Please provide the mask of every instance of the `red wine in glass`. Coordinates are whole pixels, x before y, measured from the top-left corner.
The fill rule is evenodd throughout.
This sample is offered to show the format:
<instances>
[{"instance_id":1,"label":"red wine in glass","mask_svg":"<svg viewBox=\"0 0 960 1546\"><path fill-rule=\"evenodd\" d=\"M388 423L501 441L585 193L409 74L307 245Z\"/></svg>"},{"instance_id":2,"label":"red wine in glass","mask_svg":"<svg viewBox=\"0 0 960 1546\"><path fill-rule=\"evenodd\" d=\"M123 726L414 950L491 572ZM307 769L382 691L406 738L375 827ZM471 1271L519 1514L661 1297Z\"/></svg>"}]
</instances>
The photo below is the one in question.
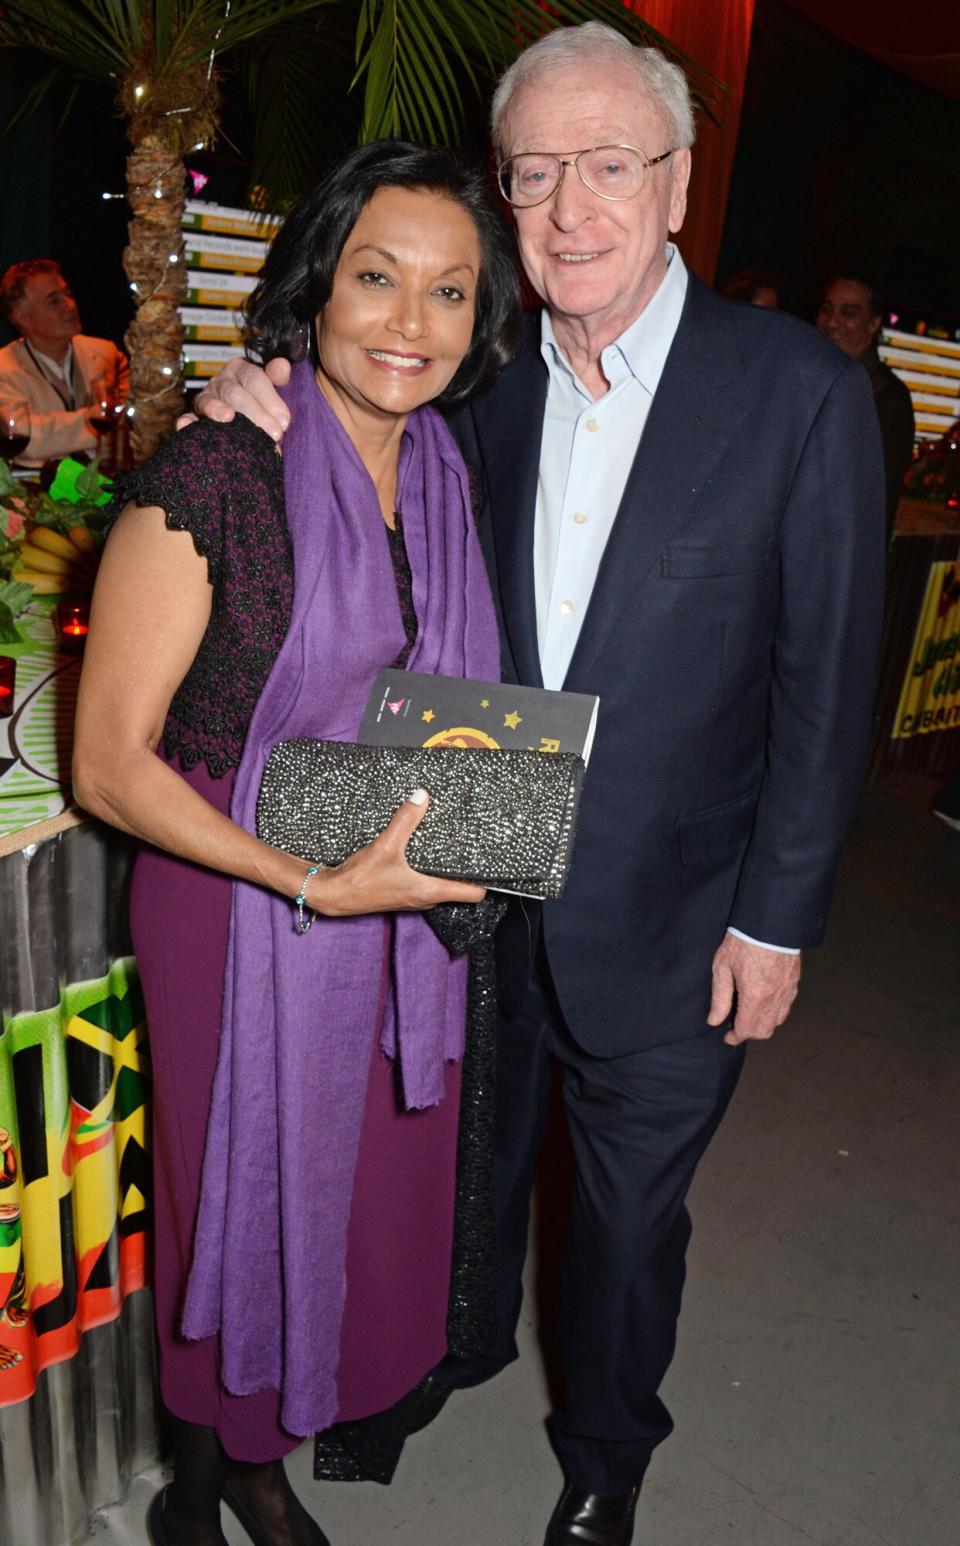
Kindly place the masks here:
<instances>
[{"instance_id":1,"label":"red wine in glass","mask_svg":"<svg viewBox=\"0 0 960 1546\"><path fill-rule=\"evenodd\" d=\"M25 451L31 436L31 428L29 412L24 407L22 411L0 418L0 457L9 465Z\"/></svg>"},{"instance_id":2,"label":"red wine in glass","mask_svg":"<svg viewBox=\"0 0 960 1546\"><path fill-rule=\"evenodd\" d=\"M125 410L125 404L113 395L107 395L94 402L89 411L88 418L97 435L97 451L98 461L102 467L106 465L105 452L110 451L112 461L115 450L115 435Z\"/></svg>"}]
</instances>

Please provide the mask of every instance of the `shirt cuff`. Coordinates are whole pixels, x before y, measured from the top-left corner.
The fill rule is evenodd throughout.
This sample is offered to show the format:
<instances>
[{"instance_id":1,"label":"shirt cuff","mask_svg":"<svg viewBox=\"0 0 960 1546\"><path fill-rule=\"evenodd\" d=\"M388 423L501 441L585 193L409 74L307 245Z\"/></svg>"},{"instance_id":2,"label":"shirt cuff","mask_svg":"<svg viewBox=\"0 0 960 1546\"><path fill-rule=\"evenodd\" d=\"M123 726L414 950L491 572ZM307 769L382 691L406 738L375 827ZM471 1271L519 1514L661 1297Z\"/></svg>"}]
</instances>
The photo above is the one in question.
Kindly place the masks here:
<instances>
[{"instance_id":1,"label":"shirt cuff","mask_svg":"<svg viewBox=\"0 0 960 1546\"><path fill-rule=\"evenodd\" d=\"M744 941L766 950L791 955L801 955L801 950L797 947L790 947L758 940L733 927L728 926L727 932Z\"/></svg>"}]
</instances>

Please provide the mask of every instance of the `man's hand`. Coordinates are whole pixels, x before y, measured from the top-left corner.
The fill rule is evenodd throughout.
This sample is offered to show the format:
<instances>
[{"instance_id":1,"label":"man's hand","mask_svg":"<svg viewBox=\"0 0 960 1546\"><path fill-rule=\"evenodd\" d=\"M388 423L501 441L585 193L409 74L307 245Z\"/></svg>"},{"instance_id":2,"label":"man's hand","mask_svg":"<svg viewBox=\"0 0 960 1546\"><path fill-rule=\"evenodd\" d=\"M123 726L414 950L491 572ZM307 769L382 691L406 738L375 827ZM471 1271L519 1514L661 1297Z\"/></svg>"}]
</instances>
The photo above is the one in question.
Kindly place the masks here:
<instances>
[{"instance_id":1,"label":"man's hand","mask_svg":"<svg viewBox=\"0 0 960 1546\"><path fill-rule=\"evenodd\" d=\"M275 358L262 367L241 359L231 360L198 395L195 404L197 414L183 415L177 422L178 430L195 421L197 416L223 423L231 422L238 413L245 416L279 442L289 425L290 413L275 389L287 384L290 378L291 364L283 358Z\"/></svg>"},{"instance_id":2,"label":"man's hand","mask_svg":"<svg viewBox=\"0 0 960 1546\"><path fill-rule=\"evenodd\" d=\"M723 1038L727 1044L736 1045L750 1039L768 1039L787 1017L798 990L801 971L801 955L769 950L727 932L714 957L712 969L713 989L708 1024L719 1025L729 1016L736 996L735 1020Z\"/></svg>"}]
</instances>

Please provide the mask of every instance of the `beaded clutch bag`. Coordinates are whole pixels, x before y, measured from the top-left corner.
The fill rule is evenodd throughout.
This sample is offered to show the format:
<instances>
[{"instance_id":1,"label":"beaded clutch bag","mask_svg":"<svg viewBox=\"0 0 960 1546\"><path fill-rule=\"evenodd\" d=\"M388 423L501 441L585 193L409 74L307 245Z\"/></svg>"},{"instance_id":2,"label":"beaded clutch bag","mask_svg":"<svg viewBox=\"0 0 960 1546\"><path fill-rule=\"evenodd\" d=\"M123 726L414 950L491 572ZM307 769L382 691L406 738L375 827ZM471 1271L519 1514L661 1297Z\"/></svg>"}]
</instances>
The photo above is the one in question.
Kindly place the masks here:
<instances>
[{"instance_id":1,"label":"beaded clutch bag","mask_svg":"<svg viewBox=\"0 0 960 1546\"><path fill-rule=\"evenodd\" d=\"M561 896L571 856L584 763L577 754L516 750L372 746L298 738L274 746L264 772L257 807L257 831L263 840L311 863L336 865L378 836L401 804L418 785L427 789L431 798L426 814L407 844L409 864L423 873L473 882L493 889L544 898Z\"/></svg>"}]
</instances>

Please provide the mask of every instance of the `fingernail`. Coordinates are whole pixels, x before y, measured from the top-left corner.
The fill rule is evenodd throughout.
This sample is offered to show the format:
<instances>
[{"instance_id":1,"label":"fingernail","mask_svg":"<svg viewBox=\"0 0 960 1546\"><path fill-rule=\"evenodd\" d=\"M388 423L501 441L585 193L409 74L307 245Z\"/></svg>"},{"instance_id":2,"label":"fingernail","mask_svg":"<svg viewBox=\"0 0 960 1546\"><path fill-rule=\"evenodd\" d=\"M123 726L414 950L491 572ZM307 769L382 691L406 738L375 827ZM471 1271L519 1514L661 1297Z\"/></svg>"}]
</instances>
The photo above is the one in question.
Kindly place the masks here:
<instances>
[{"instance_id":1,"label":"fingernail","mask_svg":"<svg viewBox=\"0 0 960 1546\"><path fill-rule=\"evenodd\" d=\"M408 796L409 802L417 806L421 806L426 802L427 796L427 791L423 788L417 788Z\"/></svg>"}]
</instances>

